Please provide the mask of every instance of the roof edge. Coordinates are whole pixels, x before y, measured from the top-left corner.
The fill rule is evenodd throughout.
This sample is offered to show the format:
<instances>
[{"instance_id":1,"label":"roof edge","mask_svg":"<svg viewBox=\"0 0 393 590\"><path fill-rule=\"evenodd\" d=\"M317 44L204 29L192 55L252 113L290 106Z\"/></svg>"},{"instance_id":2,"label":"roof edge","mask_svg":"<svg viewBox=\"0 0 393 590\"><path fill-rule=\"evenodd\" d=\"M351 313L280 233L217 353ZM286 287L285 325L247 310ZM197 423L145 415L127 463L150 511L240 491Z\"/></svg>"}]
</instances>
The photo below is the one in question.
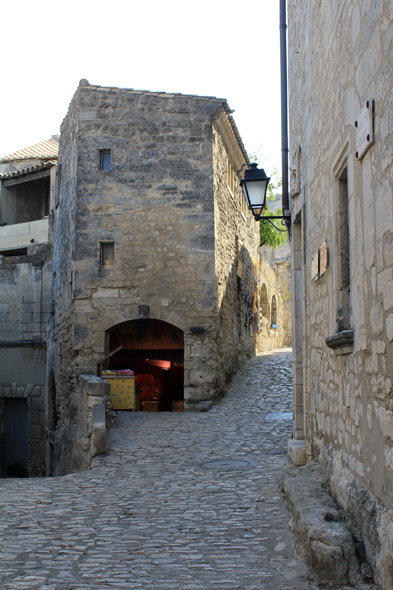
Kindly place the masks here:
<instances>
[{"instance_id":1,"label":"roof edge","mask_svg":"<svg viewBox=\"0 0 393 590\"><path fill-rule=\"evenodd\" d=\"M94 84L90 84L86 79L81 79L77 90L98 90L103 92L118 91L130 92L135 94L153 96L164 96L168 98L182 98L200 100L204 100L215 101L227 104L227 99L213 96L205 96L190 94L184 94L177 92L151 91L140 89L128 88L124 88L112 86L102 86Z\"/></svg>"},{"instance_id":2,"label":"roof edge","mask_svg":"<svg viewBox=\"0 0 393 590\"><path fill-rule=\"evenodd\" d=\"M42 170L48 169L57 164L57 159L52 159L30 167L15 171L10 172L0 173L0 180L5 180L33 173Z\"/></svg>"},{"instance_id":3,"label":"roof edge","mask_svg":"<svg viewBox=\"0 0 393 590\"><path fill-rule=\"evenodd\" d=\"M234 111L231 111L226 102L225 106L219 108L213 118L213 126L220 135L223 141L235 171L239 179L244 175L245 170L249 167L250 163L246 150L235 122L231 114Z\"/></svg>"}]
</instances>

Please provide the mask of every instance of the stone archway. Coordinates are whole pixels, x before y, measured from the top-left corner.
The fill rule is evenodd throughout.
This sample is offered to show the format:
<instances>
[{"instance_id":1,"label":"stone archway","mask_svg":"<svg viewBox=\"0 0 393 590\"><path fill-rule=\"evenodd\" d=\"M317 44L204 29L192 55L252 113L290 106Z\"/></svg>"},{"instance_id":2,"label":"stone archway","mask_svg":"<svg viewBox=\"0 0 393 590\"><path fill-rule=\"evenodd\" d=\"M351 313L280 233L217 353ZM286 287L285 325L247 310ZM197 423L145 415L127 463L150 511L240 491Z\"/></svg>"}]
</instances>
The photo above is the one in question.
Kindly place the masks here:
<instances>
[{"instance_id":1,"label":"stone archway","mask_svg":"<svg viewBox=\"0 0 393 590\"><path fill-rule=\"evenodd\" d=\"M141 409L149 411L181 411L183 407L184 393L184 335L183 330L165 321L154 319L138 319L119 323L108 330L106 339L108 352L112 352L122 345L122 349L112 356L107 363L109 369L118 371L128 369L133 370L135 374L135 386L140 395Z\"/></svg>"}]
</instances>

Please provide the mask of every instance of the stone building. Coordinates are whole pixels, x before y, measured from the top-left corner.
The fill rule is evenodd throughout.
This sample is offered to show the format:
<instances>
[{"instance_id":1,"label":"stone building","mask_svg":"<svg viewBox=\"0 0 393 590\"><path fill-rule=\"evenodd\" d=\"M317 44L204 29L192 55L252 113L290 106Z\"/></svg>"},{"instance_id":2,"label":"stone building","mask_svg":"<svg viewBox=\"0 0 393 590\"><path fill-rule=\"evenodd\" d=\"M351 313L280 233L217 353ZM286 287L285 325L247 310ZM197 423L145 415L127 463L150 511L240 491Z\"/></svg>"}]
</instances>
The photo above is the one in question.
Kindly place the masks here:
<instances>
[{"instance_id":1,"label":"stone building","mask_svg":"<svg viewBox=\"0 0 393 590\"><path fill-rule=\"evenodd\" d=\"M0 204L0 437L0 473L5 465L16 475L24 470L33 475L45 474L46 452L46 427L47 378L46 371L47 329L50 307L52 272L52 248L49 230L49 214L54 204L54 187L59 138L55 136L50 139L34 146L14 153L0 160L1 199Z\"/></svg>"},{"instance_id":2,"label":"stone building","mask_svg":"<svg viewBox=\"0 0 393 590\"><path fill-rule=\"evenodd\" d=\"M97 377L101 369L135 371L137 386L155 392L154 402L144 402L143 408L170 411L205 411L217 400L240 365L257 350L267 350L287 344L283 284L289 278L277 269L286 266L266 253L259 257L259 229L247 207L239 184L249 161L226 100L209 97L189 96L93 86L82 80L73 98L58 137L2 159L2 181L0 243L3 249L0 261L2 310L0 394L0 424L7 424L15 413L23 427L11 435L23 449L21 462L31 475L53 475L88 468L93 456L105 448L105 414L111 405L109 381ZM11 448L7 435L0 440ZM11 463L6 452L5 465Z\"/></svg>"},{"instance_id":3,"label":"stone building","mask_svg":"<svg viewBox=\"0 0 393 590\"><path fill-rule=\"evenodd\" d=\"M393 368L393 209L392 200L393 178L393 14L391 1L342 0L334 6L328 3L288 1L289 40L289 90L293 274L294 362L294 442L289 447L298 464L321 454L330 468L329 475L334 497L339 505L351 513L363 537L368 559L373 564L375 580L386 590L393 588L393 420L392 388Z\"/></svg>"},{"instance_id":4,"label":"stone building","mask_svg":"<svg viewBox=\"0 0 393 590\"><path fill-rule=\"evenodd\" d=\"M274 249L267 246L261 247L259 253L259 296L260 318L256 348L259 352L291 346L292 340L291 290L291 268L289 243Z\"/></svg>"},{"instance_id":5,"label":"stone building","mask_svg":"<svg viewBox=\"0 0 393 590\"><path fill-rule=\"evenodd\" d=\"M105 363L111 369L133 369L136 373L153 375L162 385L162 409L171 410L175 401L183 402L185 410L204 411L222 394L226 385L243 361L254 353L254 333L252 329L254 290L254 262L258 255L259 229L245 203L239 184L249 161L227 103L222 99L93 86L82 79L61 127L56 199L53 210L53 320L50 328L48 374L53 375L56 400L56 429L50 433L55 473L86 467L90 456L88 434L80 411L81 375L96 375L98 361L109 354L114 353ZM95 397L106 396L95 382Z\"/></svg>"}]
</instances>

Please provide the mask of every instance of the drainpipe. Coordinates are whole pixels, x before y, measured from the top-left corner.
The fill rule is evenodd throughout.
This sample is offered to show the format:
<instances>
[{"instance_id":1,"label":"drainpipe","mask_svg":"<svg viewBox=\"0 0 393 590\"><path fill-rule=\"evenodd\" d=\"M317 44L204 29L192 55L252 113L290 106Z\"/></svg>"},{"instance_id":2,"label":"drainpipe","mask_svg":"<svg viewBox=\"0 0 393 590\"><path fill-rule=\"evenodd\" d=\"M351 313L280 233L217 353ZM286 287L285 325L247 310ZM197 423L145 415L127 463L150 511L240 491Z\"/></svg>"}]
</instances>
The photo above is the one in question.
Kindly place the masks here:
<instances>
[{"instance_id":1,"label":"drainpipe","mask_svg":"<svg viewBox=\"0 0 393 590\"><path fill-rule=\"evenodd\" d=\"M280 0L280 61L281 83L281 119L282 141L281 147L282 157L282 205L283 215L287 218L285 222L288 228L288 233L290 233L290 212L288 186L288 122L287 75L287 54L286 31L287 27L286 20L286 0Z\"/></svg>"}]
</instances>

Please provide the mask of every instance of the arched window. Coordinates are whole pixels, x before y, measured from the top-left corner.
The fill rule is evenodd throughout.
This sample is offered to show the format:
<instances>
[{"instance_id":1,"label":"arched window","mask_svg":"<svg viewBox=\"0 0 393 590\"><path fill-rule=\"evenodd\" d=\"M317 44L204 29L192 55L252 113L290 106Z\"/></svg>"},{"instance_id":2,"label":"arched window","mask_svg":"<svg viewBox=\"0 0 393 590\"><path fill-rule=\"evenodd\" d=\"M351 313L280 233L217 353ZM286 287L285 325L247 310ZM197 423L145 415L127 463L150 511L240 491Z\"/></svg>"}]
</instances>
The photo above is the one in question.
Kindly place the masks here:
<instances>
[{"instance_id":1,"label":"arched window","mask_svg":"<svg viewBox=\"0 0 393 590\"><path fill-rule=\"evenodd\" d=\"M274 294L272 298L271 309L271 323L277 325L277 304L276 297Z\"/></svg>"},{"instance_id":2,"label":"arched window","mask_svg":"<svg viewBox=\"0 0 393 590\"><path fill-rule=\"evenodd\" d=\"M262 316L268 319L269 317L269 307L266 284L264 283L261 288L260 296L260 300L261 312Z\"/></svg>"}]
</instances>

